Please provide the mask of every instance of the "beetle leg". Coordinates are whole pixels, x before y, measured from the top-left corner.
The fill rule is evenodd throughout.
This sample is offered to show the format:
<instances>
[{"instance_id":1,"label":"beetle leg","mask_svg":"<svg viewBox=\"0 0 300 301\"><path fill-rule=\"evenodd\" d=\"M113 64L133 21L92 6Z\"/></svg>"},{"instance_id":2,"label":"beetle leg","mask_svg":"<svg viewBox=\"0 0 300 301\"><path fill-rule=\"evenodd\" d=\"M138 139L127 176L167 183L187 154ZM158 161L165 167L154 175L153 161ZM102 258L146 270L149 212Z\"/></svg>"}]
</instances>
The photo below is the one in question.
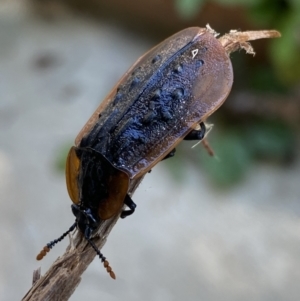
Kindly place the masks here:
<instances>
[{"instance_id":1,"label":"beetle leg","mask_svg":"<svg viewBox=\"0 0 300 301\"><path fill-rule=\"evenodd\" d=\"M161 161L165 160L166 159L173 157L175 155L176 149L175 148L169 152Z\"/></svg>"},{"instance_id":2,"label":"beetle leg","mask_svg":"<svg viewBox=\"0 0 300 301\"><path fill-rule=\"evenodd\" d=\"M202 140L204 137L206 132L206 128L204 123L202 121L200 124L201 129L199 130L193 130L183 139L186 140Z\"/></svg>"},{"instance_id":3,"label":"beetle leg","mask_svg":"<svg viewBox=\"0 0 300 301\"><path fill-rule=\"evenodd\" d=\"M136 205L128 194L127 193L124 201L124 204L128 206L131 209L122 211L121 215L119 216L122 218L124 218L134 213L136 206Z\"/></svg>"}]
</instances>

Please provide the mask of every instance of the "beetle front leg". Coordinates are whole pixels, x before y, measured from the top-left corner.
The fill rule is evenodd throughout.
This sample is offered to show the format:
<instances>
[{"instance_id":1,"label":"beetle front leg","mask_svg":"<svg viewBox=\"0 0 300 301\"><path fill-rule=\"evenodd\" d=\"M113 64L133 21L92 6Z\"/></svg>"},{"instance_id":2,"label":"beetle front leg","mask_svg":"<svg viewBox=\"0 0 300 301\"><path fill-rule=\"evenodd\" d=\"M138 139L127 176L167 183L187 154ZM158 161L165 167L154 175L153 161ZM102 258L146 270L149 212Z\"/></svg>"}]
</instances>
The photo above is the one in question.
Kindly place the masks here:
<instances>
[{"instance_id":1,"label":"beetle front leg","mask_svg":"<svg viewBox=\"0 0 300 301\"><path fill-rule=\"evenodd\" d=\"M199 130L193 130L183 139L186 140L201 140L205 137L206 129L205 125L202 121L200 124L201 129Z\"/></svg>"},{"instance_id":2,"label":"beetle front leg","mask_svg":"<svg viewBox=\"0 0 300 301\"><path fill-rule=\"evenodd\" d=\"M128 194L127 193L124 201L124 204L128 206L131 209L127 210L123 210L120 216L122 218L124 218L134 213L135 209L137 205L136 205Z\"/></svg>"}]
</instances>

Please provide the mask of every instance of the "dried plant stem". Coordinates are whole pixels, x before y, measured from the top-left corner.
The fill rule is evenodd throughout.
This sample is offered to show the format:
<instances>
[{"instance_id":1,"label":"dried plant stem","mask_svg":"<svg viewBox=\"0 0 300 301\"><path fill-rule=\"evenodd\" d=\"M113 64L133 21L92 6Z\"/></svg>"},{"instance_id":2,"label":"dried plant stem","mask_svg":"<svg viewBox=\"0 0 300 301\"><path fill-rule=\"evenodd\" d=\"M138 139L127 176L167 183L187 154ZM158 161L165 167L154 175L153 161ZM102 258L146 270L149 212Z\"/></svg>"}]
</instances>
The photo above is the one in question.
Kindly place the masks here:
<instances>
[{"instance_id":1,"label":"dried plant stem","mask_svg":"<svg viewBox=\"0 0 300 301\"><path fill-rule=\"evenodd\" d=\"M276 38L281 36L281 35L278 31L274 30L270 30L250 31L241 32L234 30L232 30L228 33L218 39L226 50L228 54L238 50L240 49L244 49L248 54L252 54L254 55L255 53L249 41L260 39L271 38Z\"/></svg>"}]
</instances>

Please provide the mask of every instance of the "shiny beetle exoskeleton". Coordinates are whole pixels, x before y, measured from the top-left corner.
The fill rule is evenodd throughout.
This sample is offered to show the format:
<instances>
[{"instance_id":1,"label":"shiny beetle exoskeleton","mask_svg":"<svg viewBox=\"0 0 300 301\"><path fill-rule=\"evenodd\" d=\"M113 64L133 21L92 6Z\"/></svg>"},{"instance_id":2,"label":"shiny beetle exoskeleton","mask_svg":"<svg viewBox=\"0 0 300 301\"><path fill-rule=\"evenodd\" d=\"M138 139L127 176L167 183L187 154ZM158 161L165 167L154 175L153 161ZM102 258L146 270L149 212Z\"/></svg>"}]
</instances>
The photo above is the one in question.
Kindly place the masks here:
<instances>
[{"instance_id":1,"label":"shiny beetle exoskeleton","mask_svg":"<svg viewBox=\"0 0 300 301\"><path fill-rule=\"evenodd\" d=\"M203 139L203 128L199 131L194 129L200 124L223 103L230 91L233 80L233 74L231 62L224 48L209 29L193 27L183 30L167 39L146 53L130 68L107 96L88 121L77 137L75 143L68 154L66 169L66 178L69 195L73 203L72 210L76 220L69 230L56 240L48 244L38 256L40 260L56 243L62 239L71 231L77 227L99 255L111 276L115 277L104 257L91 240L92 235L102 221L114 216L120 212L125 203L130 209L121 213L121 217L131 214L135 210L135 205L127 193L129 185L131 180L141 177L160 161L165 158L172 155L175 147L183 139Z\"/></svg>"},{"instance_id":2,"label":"shiny beetle exoskeleton","mask_svg":"<svg viewBox=\"0 0 300 301\"><path fill-rule=\"evenodd\" d=\"M231 62L224 48L221 44L208 29L195 27L183 30L167 39L149 51L136 62L126 73L116 85L93 114L77 137L75 143L76 147L89 147L95 149L102 154L117 168L126 172L131 179L139 177L148 171L163 158L200 123L210 115L224 102L230 91L233 81L233 74Z\"/></svg>"}]
</instances>

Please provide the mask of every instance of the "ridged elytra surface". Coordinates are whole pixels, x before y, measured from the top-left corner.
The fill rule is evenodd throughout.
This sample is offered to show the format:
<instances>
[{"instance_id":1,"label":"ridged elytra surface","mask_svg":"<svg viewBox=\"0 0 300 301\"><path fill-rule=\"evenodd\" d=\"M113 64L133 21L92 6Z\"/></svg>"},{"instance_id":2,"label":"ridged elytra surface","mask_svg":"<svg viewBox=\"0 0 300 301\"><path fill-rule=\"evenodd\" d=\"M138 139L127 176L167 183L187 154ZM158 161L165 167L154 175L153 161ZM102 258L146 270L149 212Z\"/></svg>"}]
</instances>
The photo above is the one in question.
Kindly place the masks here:
<instances>
[{"instance_id":1,"label":"ridged elytra surface","mask_svg":"<svg viewBox=\"0 0 300 301\"><path fill-rule=\"evenodd\" d=\"M198 28L188 28L172 36L148 52L134 64L114 88L92 116L76 139L76 145L83 147L89 147L103 154L114 166L127 172L133 178L143 175L174 148L191 130L195 125L202 121L215 111L224 101L229 93L233 82L233 74L230 60L224 48L208 29Z\"/></svg>"}]
</instances>

